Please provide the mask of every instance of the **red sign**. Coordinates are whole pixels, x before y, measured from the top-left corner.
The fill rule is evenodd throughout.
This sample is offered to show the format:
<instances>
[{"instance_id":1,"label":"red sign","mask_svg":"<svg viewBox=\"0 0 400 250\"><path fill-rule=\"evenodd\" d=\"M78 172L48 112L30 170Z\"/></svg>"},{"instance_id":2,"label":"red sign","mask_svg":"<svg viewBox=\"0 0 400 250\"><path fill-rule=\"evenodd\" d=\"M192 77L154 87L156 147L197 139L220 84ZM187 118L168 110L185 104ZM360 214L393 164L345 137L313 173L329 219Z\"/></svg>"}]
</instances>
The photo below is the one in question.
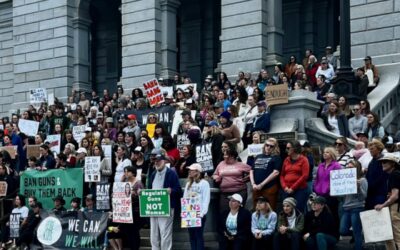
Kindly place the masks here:
<instances>
[{"instance_id":1,"label":"red sign","mask_svg":"<svg viewBox=\"0 0 400 250\"><path fill-rule=\"evenodd\" d=\"M160 103L162 103L164 102L164 98L163 93L162 93L158 82L157 79L153 79L149 81L148 81L143 84L146 94L147 98L149 101L151 107L155 106Z\"/></svg>"}]
</instances>

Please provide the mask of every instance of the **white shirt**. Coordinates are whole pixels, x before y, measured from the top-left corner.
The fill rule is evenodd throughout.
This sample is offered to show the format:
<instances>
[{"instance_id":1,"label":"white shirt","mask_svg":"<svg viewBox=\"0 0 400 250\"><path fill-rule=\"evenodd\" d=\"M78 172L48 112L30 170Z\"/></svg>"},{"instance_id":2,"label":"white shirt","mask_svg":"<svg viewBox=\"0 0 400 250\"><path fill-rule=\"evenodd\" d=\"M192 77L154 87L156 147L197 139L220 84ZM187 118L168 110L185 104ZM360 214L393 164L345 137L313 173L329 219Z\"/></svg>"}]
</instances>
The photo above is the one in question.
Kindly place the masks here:
<instances>
[{"instance_id":1,"label":"white shirt","mask_svg":"<svg viewBox=\"0 0 400 250\"><path fill-rule=\"evenodd\" d=\"M25 206L19 208L18 207L13 209L12 212L13 213L17 213L21 214L21 218L24 219L28 217L29 209Z\"/></svg>"},{"instance_id":2,"label":"white shirt","mask_svg":"<svg viewBox=\"0 0 400 250\"><path fill-rule=\"evenodd\" d=\"M339 127L338 126L338 121L336 117L337 116L332 116L328 115L328 122L330 126L334 128L334 130L330 131L338 135L340 135Z\"/></svg>"}]
</instances>

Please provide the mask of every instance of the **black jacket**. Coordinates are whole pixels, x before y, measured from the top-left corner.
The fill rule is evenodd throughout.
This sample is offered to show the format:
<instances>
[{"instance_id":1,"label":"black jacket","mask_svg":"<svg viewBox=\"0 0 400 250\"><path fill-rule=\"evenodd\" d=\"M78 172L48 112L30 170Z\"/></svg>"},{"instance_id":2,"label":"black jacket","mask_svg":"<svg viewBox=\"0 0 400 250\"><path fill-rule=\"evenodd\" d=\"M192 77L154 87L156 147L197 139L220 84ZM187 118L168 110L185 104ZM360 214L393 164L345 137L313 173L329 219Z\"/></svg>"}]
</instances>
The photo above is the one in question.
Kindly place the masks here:
<instances>
[{"instance_id":1,"label":"black jacket","mask_svg":"<svg viewBox=\"0 0 400 250\"><path fill-rule=\"evenodd\" d=\"M251 233L251 213L246 209L242 207L239 210L237 217L237 233L234 237L246 242L247 240L251 239L252 234ZM230 235L226 227L226 221L228 216L230 212L230 210L225 210L227 211L222 212L218 225L218 232L223 235L220 236L224 237L224 233L226 233Z\"/></svg>"}]
</instances>

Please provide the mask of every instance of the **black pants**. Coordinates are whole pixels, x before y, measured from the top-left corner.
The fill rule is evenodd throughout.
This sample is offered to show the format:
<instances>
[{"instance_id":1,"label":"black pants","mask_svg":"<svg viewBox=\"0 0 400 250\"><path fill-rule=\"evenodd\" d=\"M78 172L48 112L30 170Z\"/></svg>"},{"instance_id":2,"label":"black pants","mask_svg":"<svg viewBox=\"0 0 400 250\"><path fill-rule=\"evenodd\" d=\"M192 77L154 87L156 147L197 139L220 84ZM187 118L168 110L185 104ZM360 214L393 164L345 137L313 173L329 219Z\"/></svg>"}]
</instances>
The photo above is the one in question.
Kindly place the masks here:
<instances>
[{"instance_id":1,"label":"black pants","mask_svg":"<svg viewBox=\"0 0 400 250\"><path fill-rule=\"evenodd\" d=\"M272 242L273 236L271 235L265 235L267 236L263 236L261 239L257 239L253 237L253 241L252 248L254 250L261 250L263 249L268 250L272 248Z\"/></svg>"},{"instance_id":2,"label":"black pants","mask_svg":"<svg viewBox=\"0 0 400 250\"><path fill-rule=\"evenodd\" d=\"M301 239L301 234L297 232L292 232L284 234L278 233L280 232L275 232L273 238L273 249L276 250L285 249L298 250L300 249Z\"/></svg>"}]
</instances>

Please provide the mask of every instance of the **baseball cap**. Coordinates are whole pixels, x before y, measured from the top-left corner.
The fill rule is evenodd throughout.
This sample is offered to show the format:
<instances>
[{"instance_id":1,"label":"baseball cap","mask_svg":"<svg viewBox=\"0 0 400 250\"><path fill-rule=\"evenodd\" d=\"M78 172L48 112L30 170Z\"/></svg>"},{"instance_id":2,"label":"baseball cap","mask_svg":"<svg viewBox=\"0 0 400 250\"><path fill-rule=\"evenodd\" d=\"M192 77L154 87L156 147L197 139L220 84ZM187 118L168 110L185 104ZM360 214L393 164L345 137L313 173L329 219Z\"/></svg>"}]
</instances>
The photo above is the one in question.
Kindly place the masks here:
<instances>
[{"instance_id":1,"label":"baseball cap","mask_svg":"<svg viewBox=\"0 0 400 250\"><path fill-rule=\"evenodd\" d=\"M202 171L202 166L200 164L196 163L193 164L188 167L187 168L187 169L197 171L201 173Z\"/></svg>"},{"instance_id":2,"label":"baseball cap","mask_svg":"<svg viewBox=\"0 0 400 250\"><path fill-rule=\"evenodd\" d=\"M240 194L236 193L230 196L228 196L228 199L232 199L239 202L241 205L243 201L243 200L242 196Z\"/></svg>"},{"instance_id":3,"label":"baseball cap","mask_svg":"<svg viewBox=\"0 0 400 250\"><path fill-rule=\"evenodd\" d=\"M84 148L82 147L77 150L77 154L82 153L87 154L87 150Z\"/></svg>"}]
</instances>

